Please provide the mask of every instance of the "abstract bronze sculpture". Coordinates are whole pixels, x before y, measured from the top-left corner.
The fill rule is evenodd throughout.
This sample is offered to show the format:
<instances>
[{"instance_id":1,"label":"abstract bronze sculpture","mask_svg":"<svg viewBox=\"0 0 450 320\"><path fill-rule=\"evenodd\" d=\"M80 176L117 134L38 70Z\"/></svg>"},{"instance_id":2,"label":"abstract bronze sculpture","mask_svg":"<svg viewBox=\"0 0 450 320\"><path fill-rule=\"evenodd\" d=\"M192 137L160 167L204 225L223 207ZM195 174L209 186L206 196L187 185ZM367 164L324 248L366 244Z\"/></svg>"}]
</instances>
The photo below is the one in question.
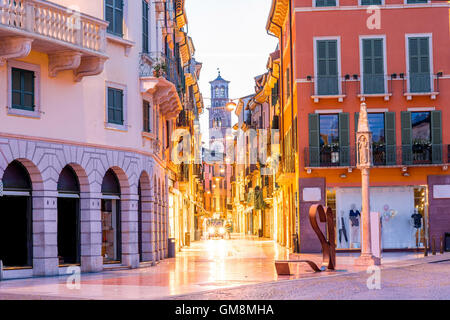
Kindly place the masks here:
<instances>
[{"instance_id":1,"label":"abstract bronze sculpture","mask_svg":"<svg viewBox=\"0 0 450 320\"><path fill-rule=\"evenodd\" d=\"M319 272L327 270L335 270L336 266L336 251L335 222L333 211L329 207L325 210L322 205L314 205L310 207L309 215L311 226L318 237L322 247L323 259L322 268L319 268L316 263L310 260L281 260L275 261L276 270L278 275L291 275L289 263L307 263L315 272ZM319 227L317 220L317 215L319 215L320 222L325 223L327 228L328 240Z\"/></svg>"}]
</instances>

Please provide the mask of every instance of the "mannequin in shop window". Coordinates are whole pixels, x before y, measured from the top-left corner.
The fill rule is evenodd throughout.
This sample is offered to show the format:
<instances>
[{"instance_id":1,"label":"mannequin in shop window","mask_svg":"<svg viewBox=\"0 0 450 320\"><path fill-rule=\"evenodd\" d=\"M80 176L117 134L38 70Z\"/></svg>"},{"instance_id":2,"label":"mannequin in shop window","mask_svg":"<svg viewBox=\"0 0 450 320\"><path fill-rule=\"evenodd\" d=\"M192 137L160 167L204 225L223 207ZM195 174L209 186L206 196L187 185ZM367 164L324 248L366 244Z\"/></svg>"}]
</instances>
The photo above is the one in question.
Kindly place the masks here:
<instances>
[{"instance_id":1,"label":"mannequin in shop window","mask_svg":"<svg viewBox=\"0 0 450 320\"><path fill-rule=\"evenodd\" d=\"M413 226L415 230L416 244L417 249L422 241L421 240L421 236L422 222L423 218L421 214L419 214L417 208L414 211L414 212L411 217L412 219Z\"/></svg>"},{"instance_id":2,"label":"mannequin in shop window","mask_svg":"<svg viewBox=\"0 0 450 320\"><path fill-rule=\"evenodd\" d=\"M360 234L360 227L359 229L361 215L359 210L356 209L356 205L352 203L351 208L351 209L349 213L349 216L351 228L351 248L359 248L360 246L359 238Z\"/></svg>"},{"instance_id":3,"label":"mannequin in shop window","mask_svg":"<svg viewBox=\"0 0 450 320\"><path fill-rule=\"evenodd\" d=\"M344 218L344 212L342 209L340 212L340 219L339 238L340 248L348 248L348 239L347 230Z\"/></svg>"}]
</instances>

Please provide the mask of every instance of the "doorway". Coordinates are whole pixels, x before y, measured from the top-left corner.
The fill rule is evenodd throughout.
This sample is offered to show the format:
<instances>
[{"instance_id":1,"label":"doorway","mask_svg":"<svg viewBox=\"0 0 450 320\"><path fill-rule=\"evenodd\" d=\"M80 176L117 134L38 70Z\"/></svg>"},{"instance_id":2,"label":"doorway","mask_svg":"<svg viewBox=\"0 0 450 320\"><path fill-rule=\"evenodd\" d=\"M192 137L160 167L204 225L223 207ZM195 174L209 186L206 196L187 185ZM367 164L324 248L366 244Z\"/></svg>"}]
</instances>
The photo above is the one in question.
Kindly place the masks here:
<instances>
[{"instance_id":1,"label":"doorway","mask_svg":"<svg viewBox=\"0 0 450 320\"><path fill-rule=\"evenodd\" d=\"M120 263L122 250L121 245L121 212L120 208L121 204L120 200L121 192L118 178L112 169L109 169L105 175L102 184L102 199L101 204L102 226L102 253L104 264Z\"/></svg>"},{"instance_id":2,"label":"doorway","mask_svg":"<svg viewBox=\"0 0 450 320\"><path fill-rule=\"evenodd\" d=\"M57 215L58 253L59 265L65 265L80 264L80 191L78 179L73 169L69 165L62 170L58 182L58 198L57 205L58 211Z\"/></svg>"},{"instance_id":3,"label":"doorway","mask_svg":"<svg viewBox=\"0 0 450 320\"><path fill-rule=\"evenodd\" d=\"M6 169L2 180L4 188L4 195L0 199L0 260L2 260L5 268L13 268L32 267L32 206L31 195L32 187L30 178L27 169L18 161L13 161Z\"/></svg>"}]
</instances>

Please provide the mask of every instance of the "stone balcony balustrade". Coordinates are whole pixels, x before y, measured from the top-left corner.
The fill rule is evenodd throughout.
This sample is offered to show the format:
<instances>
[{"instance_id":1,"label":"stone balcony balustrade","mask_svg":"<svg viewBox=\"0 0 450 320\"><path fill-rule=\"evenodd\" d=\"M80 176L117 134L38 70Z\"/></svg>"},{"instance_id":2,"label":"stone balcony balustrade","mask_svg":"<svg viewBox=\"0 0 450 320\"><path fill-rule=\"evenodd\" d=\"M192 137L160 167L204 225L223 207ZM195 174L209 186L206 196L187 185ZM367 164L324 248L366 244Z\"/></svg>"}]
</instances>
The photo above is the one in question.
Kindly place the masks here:
<instances>
[{"instance_id":1,"label":"stone balcony balustrade","mask_svg":"<svg viewBox=\"0 0 450 320\"><path fill-rule=\"evenodd\" d=\"M81 81L82 77L100 74L103 70L104 64L107 59L106 50L106 30L108 22L47 1L39 0L0 0L0 65L2 65L9 59L23 58L29 55L32 49L40 52L47 53L49 57L49 77L56 77L59 71L73 70L75 82Z\"/></svg>"}]
</instances>

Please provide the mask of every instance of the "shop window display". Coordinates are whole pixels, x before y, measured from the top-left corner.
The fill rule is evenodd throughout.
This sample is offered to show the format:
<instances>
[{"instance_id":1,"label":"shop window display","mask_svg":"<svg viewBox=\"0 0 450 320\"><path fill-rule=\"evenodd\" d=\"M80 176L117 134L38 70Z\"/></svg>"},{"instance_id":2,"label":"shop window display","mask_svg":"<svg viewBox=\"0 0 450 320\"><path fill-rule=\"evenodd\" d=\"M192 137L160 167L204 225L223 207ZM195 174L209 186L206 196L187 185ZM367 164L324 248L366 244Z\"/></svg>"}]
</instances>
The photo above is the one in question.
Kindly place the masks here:
<instances>
[{"instance_id":1,"label":"shop window display","mask_svg":"<svg viewBox=\"0 0 450 320\"><path fill-rule=\"evenodd\" d=\"M419 187L374 187L370 189L371 212L380 212L381 216L382 238L382 249L402 249L423 247L424 243L426 226L426 189ZM336 221L337 237L337 249L357 249L361 248L361 189L359 188L336 188L336 207L337 217Z\"/></svg>"},{"instance_id":2,"label":"shop window display","mask_svg":"<svg viewBox=\"0 0 450 320\"><path fill-rule=\"evenodd\" d=\"M102 246L102 255L105 263L120 262L120 237L119 222L120 222L118 206L118 200L102 200L102 239L103 237Z\"/></svg>"}]
</instances>

